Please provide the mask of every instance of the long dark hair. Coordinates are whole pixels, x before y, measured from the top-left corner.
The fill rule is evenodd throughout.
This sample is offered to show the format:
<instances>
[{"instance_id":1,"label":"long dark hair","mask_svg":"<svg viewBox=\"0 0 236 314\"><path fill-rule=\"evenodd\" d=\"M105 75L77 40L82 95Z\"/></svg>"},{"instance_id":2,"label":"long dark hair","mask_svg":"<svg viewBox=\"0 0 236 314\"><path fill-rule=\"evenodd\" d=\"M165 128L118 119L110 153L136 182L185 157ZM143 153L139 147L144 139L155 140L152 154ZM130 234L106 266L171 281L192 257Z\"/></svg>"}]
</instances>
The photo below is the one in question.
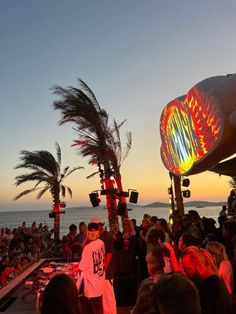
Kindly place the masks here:
<instances>
[{"instance_id":1,"label":"long dark hair","mask_svg":"<svg viewBox=\"0 0 236 314\"><path fill-rule=\"evenodd\" d=\"M59 274L52 278L46 287L44 292L41 310L41 314L79 314L81 313L79 305L78 293L76 285L72 278L65 274Z\"/></svg>"}]
</instances>

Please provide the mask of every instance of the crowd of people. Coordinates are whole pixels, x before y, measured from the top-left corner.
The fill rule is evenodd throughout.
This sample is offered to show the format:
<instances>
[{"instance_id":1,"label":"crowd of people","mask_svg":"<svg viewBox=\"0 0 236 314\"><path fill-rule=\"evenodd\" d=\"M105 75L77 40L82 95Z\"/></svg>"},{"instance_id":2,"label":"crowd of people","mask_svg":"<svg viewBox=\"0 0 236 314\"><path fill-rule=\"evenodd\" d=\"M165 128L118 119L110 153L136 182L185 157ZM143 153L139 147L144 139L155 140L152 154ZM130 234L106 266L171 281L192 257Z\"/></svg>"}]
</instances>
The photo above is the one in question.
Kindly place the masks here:
<instances>
[{"instance_id":1,"label":"crowd of people","mask_svg":"<svg viewBox=\"0 0 236 314\"><path fill-rule=\"evenodd\" d=\"M53 230L49 230L48 226L41 223L37 225L34 221L30 227L26 226L26 222L23 222L22 225L17 228L12 229L8 228L1 228L0 231L0 287L7 283L10 279L15 277L32 263L38 260L42 257L46 257L53 254L51 252L53 246L53 242L52 238Z\"/></svg>"},{"instance_id":2,"label":"crowd of people","mask_svg":"<svg viewBox=\"0 0 236 314\"><path fill-rule=\"evenodd\" d=\"M24 266L41 257L61 257L80 261L78 272L83 274L83 288L80 284L80 296L77 303L78 292L72 301L80 305L71 307L66 313L116 314L116 292L114 288L116 279L122 277L128 281L131 277L135 279L139 288L137 293L136 302L132 310L132 314L159 313L180 314L191 313L224 314L236 312L236 221L232 216L228 217L224 207L218 218L219 227L216 229L216 221L212 218L201 218L196 210L190 210L182 217L176 212L171 226L165 219L145 214L139 227L134 219L123 218L121 229L117 224L111 225L111 230L107 231L102 220L94 217L88 224L80 221L78 233L76 224L70 225L68 232L61 240L55 243L52 239L53 231L49 231L47 227L33 223L31 227L27 228L24 223L18 229L10 230L6 228L1 230L0 242L1 258L0 271L2 284L11 276L21 270ZM42 314L51 313L45 304L53 302L53 298L46 297L57 279L52 278L52 284L47 286L43 301ZM66 286L75 282L64 277L60 279ZM123 293L131 294L130 290ZM56 289L52 288L52 294ZM67 301L68 307L71 301Z\"/></svg>"}]
</instances>

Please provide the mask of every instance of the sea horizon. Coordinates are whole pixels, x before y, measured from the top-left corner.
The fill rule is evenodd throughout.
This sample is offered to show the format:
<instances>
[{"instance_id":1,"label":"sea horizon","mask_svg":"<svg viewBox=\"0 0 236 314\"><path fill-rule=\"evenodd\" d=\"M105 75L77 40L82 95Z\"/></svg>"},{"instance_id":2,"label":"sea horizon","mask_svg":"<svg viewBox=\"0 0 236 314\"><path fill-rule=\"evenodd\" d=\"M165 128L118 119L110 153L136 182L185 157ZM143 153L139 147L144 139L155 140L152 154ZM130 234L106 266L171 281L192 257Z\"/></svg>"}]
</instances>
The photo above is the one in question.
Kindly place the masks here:
<instances>
[{"instance_id":1,"label":"sea horizon","mask_svg":"<svg viewBox=\"0 0 236 314\"><path fill-rule=\"evenodd\" d=\"M21 225L24 220L29 228L33 222L42 223L48 225L50 229L53 228L53 219L49 218L49 214L50 210L38 210L24 211L18 210L20 211L10 211L0 212L0 227L16 228ZM86 223L88 223L92 217L101 217L104 222L106 227L108 227L107 210L101 207L89 207L77 207L69 208L65 209L65 214L61 214L61 236L67 234L69 229L70 224L75 224L79 227L79 222L83 221ZM129 218L132 219L136 219L138 225L141 225L144 213L150 214L148 215L152 216L156 216L159 218L165 218L168 222L169 218L169 207L152 207L134 206L132 210L128 212ZM218 222L217 221L218 215L221 209L221 206L210 206L202 208L188 207L184 209L186 213L191 209L197 210L200 216L215 219L217 226ZM121 220L119 216L119 225L121 225Z\"/></svg>"},{"instance_id":2,"label":"sea horizon","mask_svg":"<svg viewBox=\"0 0 236 314\"><path fill-rule=\"evenodd\" d=\"M192 201L188 201L184 202L184 206L187 207L196 207L199 205L204 207L219 206L226 204L227 206L227 201L216 201L198 200L194 200ZM142 208L153 207L157 208L166 207L170 208L170 204L167 202L155 201L150 203L144 204L137 204L127 203L128 208L132 207L137 208L141 207ZM50 212L53 208L38 208L34 209L30 208L25 209L19 208L20 209L13 208L10 208L6 209L0 209L0 213L15 212L21 212L42 211L46 211ZM85 204L87 205L72 206L74 205L64 208L60 209L62 210L66 210L83 209L95 209L89 204ZM101 205L94 208L106 210L106 205Z\"/></svg>"}]
</instances>

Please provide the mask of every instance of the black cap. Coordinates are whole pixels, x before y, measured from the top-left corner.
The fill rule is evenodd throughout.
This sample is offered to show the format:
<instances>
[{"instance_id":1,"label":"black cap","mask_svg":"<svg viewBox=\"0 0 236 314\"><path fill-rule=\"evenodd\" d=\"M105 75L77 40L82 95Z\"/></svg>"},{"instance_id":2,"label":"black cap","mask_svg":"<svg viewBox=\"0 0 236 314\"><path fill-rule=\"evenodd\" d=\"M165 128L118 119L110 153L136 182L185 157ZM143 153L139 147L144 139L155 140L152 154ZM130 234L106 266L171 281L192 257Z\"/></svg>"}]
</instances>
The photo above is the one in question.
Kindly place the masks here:
<instances>
[{"instance_id":1,"label":"black cap","mask_svg":"<svg viewBox=\"0 0 236 314\"><path fill-rule=\"evenodd\" d=\"M88 226L88 230L91 231L98 231L99 227L97 223L93 222L91 223L89 223Z\"/></svg>"}]
</instances>

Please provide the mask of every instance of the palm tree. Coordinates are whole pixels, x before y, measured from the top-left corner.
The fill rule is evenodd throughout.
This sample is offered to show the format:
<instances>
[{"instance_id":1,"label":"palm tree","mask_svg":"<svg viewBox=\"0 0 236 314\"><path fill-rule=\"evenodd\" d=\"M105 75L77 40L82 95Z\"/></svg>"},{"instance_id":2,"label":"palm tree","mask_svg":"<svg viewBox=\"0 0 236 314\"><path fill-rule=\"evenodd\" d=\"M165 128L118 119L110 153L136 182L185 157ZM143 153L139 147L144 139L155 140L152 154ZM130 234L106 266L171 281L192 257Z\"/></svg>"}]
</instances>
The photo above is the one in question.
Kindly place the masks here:
<instances>
[{"instance_id":1,"label":"palm tree","mask_svg":"<svg viewBox=\"0 0 236 314\"><path fill-rule=\"evenodd\" d=\"M111 191L115 189L115 182L111 179L111 175L114 174L114 168L115 162L111 159L112 143L112 137L115 141L114 133L123 123L119 125L109 125L108 116L107 112L101 108L95 96L89 87L81 80L80 81L81 88L79 89L72 87L64 88L57 86L52 89L54 94L60 97L60 100L54 101L53 105L55 110L60 110L62 114L62 117L59 122L60 125L70 122L75 123L77 133L80 139L73 145L79 145L81 152L84 157L89 157L89 163L98 165L100 171L103 170L104 176L101 181L101 187ZM108 219L110 226L117 221L117 194L106 194L108 214ZM98 172L94 172L90 177L96 174ZM115 164L119 165L118 159ZM115 160L115 155L113 155L113 159ZM113 144L119 145L114 142Z\"/></svg>"},{"instance_id":2,"label":"palm tree","mask_svg":"<svg viewBox=\"0 0 236 314\"><path fill-rule=\"evenodd\" d=\"M51 193L53 201L53 212L55 213L54 222L54 235L55 239L59 239L60 233L60 214L57 212L60 212L60 196L65 197L67 191L71 198L72 196L72 192L71 188L63 184L64 179L77 170L84 167L74 167L73 169L69 169L69 166L65 167L61 172L61 149L58 143L56 143L56 148L57 158L55 159L53 155L49 152L44 150L31 152L24 150L20 152L20 159L21 163L16 166L15 169L19 169L21 168L28 169L32 172L16 176L15 179L16 180L15 185L18 186L26 182L36 181L36 183L33 188L25 190L18 194L14 199L15 201L23 196L38 190L37 199L39 199L43 196L45 192L49 191Z\"/></svg>"},{"instance_id":3,"label":"palm tree","mask_svg":"<svg viewBox=\"0 0 236 314\"><path fill-rule=\"evenodd\" d=\"M120 128L124 123L125 121L119 124L118 125L115 119L113 122L113 127L112 127L107 140L107 151L108 157L110 161L113 172L116 185L119 191L119 203L125 205L124 209L122 212L122 219L128 217L128 213L126 203L126 199L123 193L124 192L123 190L121 174L121 166L123 162L126 158L131 148L132 142L132 136L130 131L126 135L126 145L124 151L123 151L121 142L120 133Z\"/></svg>"},{"instance_id":4,"label":"palm tree","mask_svg":"<svg viewBox=\"0 0 236 314\"><path fill-rule=\"evenodd\" d=\"M132 140L132 136L130 131L126 135L127 140L124 152L121 144L120 131L119 133L120 127L126 122L124 121L118 125L115 119L112 125L107 133L106 144L106 158L108 158L110 165L109 173L109 178L113 175L118 191L119 191L118 198L120 203L125 204L124 210L122 212L122 219L128 217L128 214L126 204L126 199L124 195L123 190L121 174L121 166L123 162L128 155L131 148ZM100 173L101 183L101 188L104 189L104 183L105 181L103 177L104 169L102 169L104 162L103 156L99 157L98 148L98 144L96 140L92 139L86 135L81 133L80 130L76 129L80 136L80 141L74 141L74 144L71 146L80 146L80 151L84 157L88 156L90 157L89 164L94 165L98 164L98 170L86 177L91 178Z\"/></svg>"}]
</instances>

